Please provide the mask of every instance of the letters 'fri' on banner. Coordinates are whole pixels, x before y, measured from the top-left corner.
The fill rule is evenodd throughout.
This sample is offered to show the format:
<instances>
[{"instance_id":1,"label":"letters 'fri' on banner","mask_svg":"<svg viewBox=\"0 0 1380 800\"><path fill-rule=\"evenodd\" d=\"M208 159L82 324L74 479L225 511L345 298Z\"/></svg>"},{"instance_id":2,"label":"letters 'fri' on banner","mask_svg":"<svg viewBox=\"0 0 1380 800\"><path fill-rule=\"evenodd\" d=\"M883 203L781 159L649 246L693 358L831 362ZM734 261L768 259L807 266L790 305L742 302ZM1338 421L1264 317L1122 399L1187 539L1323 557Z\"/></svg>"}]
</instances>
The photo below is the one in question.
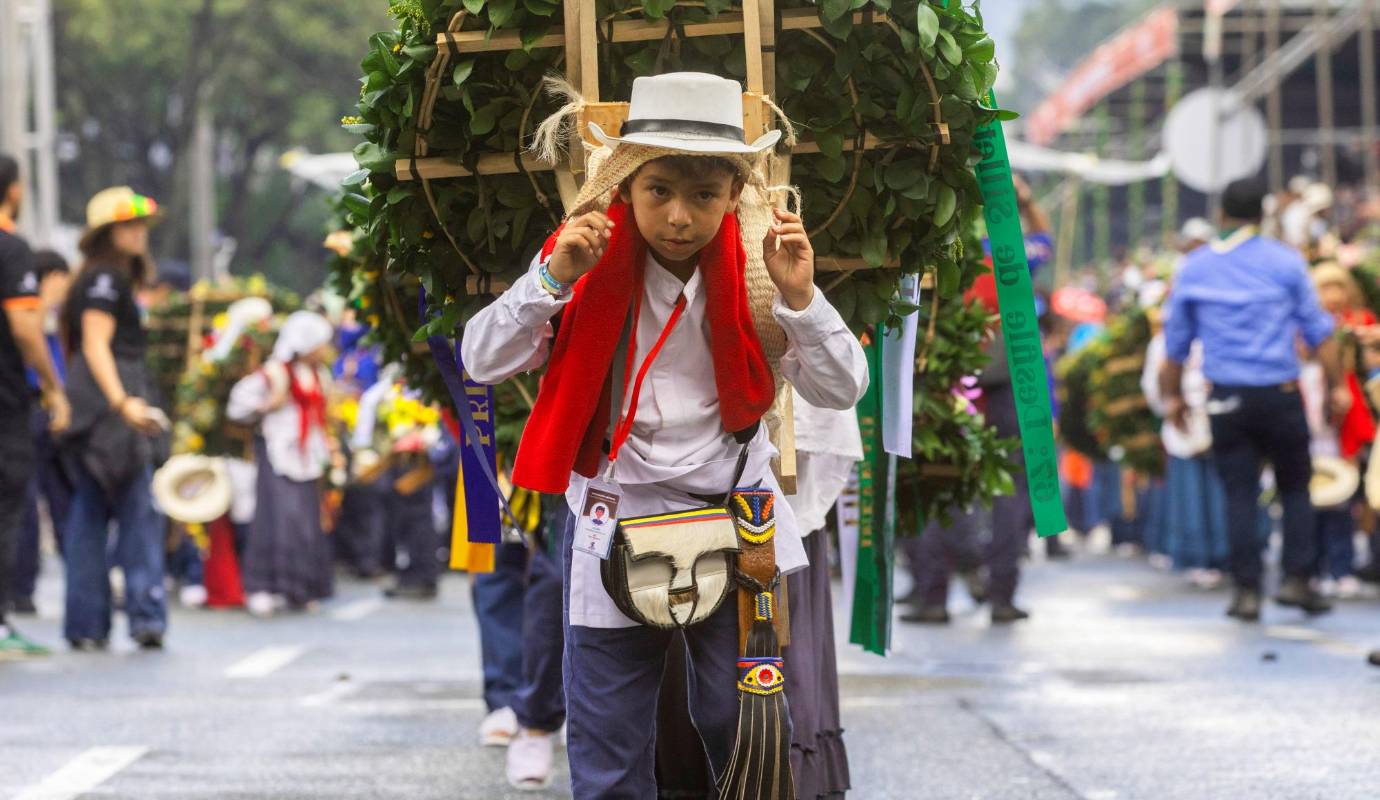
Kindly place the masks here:
<instances>
[{"instance_id":1,"label":"letters 'fri' on banner","mask_svg":"<svg viewBox=\"0 0 1380 800\"><path fill-rule=\"evenodd\" d=\"M1026 256L1015 188L1000 120L994 120L980 128L973 141L982 158L976 170L982 196L1007 355L1017 411L1029 491L1037 531L1041 537L1054 536L1068 528L1060 491L1047 370L1039 331L1029 266ZM994 93L987 96L991 107L997 107Z\"/></svg>"}]
</instances>

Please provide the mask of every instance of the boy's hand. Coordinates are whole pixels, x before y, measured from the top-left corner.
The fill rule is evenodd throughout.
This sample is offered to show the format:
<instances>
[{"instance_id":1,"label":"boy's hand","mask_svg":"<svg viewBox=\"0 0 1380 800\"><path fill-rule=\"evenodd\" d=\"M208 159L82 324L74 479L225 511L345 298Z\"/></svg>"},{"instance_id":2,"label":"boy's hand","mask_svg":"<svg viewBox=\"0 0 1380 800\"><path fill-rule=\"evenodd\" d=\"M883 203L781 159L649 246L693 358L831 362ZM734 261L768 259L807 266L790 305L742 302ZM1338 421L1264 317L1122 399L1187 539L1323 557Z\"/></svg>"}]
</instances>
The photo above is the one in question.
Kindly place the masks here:
<instances>
[{"instance_id":1,"label":"boy's hand","mask_svg":"<svg viewBox=\"0 0 1380 800\"><path fill-rule=\"evenodd\" d=\"M800 312L810 305L814 296L814 252L800 217L780 209L773 209L774 220L763 242L763 257L770 276L788 307Z\"/></svg>"},{"instance_id":2,"label":"boy's hand","mask_svg":"<svg viewBox=\"0 0 1380 800\"><path fill-rule=\"evenodd\" d=\"M561 232L547 267L551 276L562 283L572 283L593 269L602 257L612 235L614 224L606 214L595 211L569 221Z\"/></svg>"}]
</instances>

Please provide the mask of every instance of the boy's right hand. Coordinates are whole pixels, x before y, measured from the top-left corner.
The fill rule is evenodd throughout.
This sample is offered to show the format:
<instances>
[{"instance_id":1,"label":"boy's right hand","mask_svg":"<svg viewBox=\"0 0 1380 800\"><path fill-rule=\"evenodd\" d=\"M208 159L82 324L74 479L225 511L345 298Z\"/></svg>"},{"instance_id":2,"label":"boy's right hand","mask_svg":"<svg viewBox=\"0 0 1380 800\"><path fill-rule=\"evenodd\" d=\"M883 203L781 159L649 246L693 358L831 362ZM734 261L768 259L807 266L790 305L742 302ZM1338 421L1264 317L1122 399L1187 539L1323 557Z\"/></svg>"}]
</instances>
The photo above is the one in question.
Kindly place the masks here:
<instances>
[{"instance_id":1,"label":"boy's right hand","mask_svg":"<svg viewBox=\"0 0 1380 800\"><path fill-rule=\"evenodd\" d=\"M614 224L605 213L594 211L576 218L567 223L561 232L547 267L551 277L562 283L571 284L593 269L602 257L611 238Z\"/></svg>"}]
</instances>

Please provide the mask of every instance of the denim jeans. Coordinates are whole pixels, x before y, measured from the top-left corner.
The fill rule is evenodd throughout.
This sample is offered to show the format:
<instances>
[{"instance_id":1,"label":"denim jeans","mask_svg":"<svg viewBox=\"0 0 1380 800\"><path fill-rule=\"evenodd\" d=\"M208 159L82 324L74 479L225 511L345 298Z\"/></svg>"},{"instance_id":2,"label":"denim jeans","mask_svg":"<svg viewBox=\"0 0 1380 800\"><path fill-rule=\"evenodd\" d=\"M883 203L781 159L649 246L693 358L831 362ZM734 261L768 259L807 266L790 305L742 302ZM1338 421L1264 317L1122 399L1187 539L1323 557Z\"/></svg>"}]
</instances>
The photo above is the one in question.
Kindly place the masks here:
<instances>
[{"instance_id":1,"label":"denim jeans","mask_svg":"<svg viewBox=\"0 0 1380 800\"><path fill-rule=\"evenodd\" d=\"M522 641L522 665L523 683L514 694L512 705L520 725L526 728L547 731L557 731L566 718L562 668L563 653L562 582L560 565L546 547L539 545L532 550L527 571L525 594L523 600Z\"/></svg>"},{"instance_id":2,"label":"denim jeans","mask_svg":"<svg viewBox=\"0 0 1380 800\"><path fill-rule=\"evenodd\" d=\"M65 518L71 503L71 488L61 470L54 443L47 429L49 418L43 409L35 409L32 414L30 427L34 445L33 472L27 487L23 520L19 530L15 563L14 599L32 597L40 567L40 520L38 503L41 496L45 500L61 553L63 544L61 534L65 525Z\"/></svg>"},{"instance_id":3,"label":"denim jeans","mask_svg":"<svg viewBox=\"0 0 1380 800\"><path fill-rule=\"evenodd\" d=\"M1211 416L1214 458L1225 489L1232 575L1238 588L1260 590L1263 568L1257 532L1262 461L1267 460L1273 465L1279 498L1283 508L1283 573L1290 578L1309 578L1317 572L1316 520L1308 489L1312 474L1310 440L1302 400L1296 387L1273 386L1255 387L1218 386L1213 387L1212 398L1220 409Z\"/></svg>"},{"instance_id":4,"label":"denim jeans","mask_svg":"<svg viewBox=\"0 0 1380 800\"><path fill-rule=\"evenodd\" d=\"M1318 511L1316 517L1318 540L1320 571L1325 577L1340 578L1354 574L1355 547L1354 543L1355 525L1349 508Z\"/></svg>"},{"instance_id":5,"label":"denim jeans","mask_svg":"<svg viewBox=\"0 0 1380 800\"><path fill-rule=\"evenodd\" d=\"M65 531L67 574L64 634L68 640L110 638L112 607L108 574L111 563L109 545L112 521L115 531L113 562L121 567L125 577L125 604L131 637L147 632L162 634L167 626L167 604L164 586L164 519L154 509L150 492L151 466L110 498L83 467L73 465L74 493Z\"/></svg>"}]
</instances>

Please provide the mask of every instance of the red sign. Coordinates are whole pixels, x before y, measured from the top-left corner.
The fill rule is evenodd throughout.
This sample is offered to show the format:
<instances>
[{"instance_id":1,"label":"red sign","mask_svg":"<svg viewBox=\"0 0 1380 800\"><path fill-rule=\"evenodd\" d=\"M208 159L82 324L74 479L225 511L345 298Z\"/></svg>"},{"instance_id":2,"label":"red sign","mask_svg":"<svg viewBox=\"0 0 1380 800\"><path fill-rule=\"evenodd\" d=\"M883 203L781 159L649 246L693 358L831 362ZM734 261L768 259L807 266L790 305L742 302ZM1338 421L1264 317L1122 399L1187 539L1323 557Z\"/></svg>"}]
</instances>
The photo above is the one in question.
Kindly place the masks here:
<instances>
[{"instance_id":1,"label":"red sign","mask_svg":"<svg viewBox=\"0 0 1380 800\"><path fill-rule=\"evenodd\" d=\"M1048 145L1075 121L1104 98L1167 61L1178 52L1178 13L1174 7L1162 7L1101 45L1070 74L1066 81L1027 118L1024 139L1038 145Z\"/></svg>"}]
</instances>

